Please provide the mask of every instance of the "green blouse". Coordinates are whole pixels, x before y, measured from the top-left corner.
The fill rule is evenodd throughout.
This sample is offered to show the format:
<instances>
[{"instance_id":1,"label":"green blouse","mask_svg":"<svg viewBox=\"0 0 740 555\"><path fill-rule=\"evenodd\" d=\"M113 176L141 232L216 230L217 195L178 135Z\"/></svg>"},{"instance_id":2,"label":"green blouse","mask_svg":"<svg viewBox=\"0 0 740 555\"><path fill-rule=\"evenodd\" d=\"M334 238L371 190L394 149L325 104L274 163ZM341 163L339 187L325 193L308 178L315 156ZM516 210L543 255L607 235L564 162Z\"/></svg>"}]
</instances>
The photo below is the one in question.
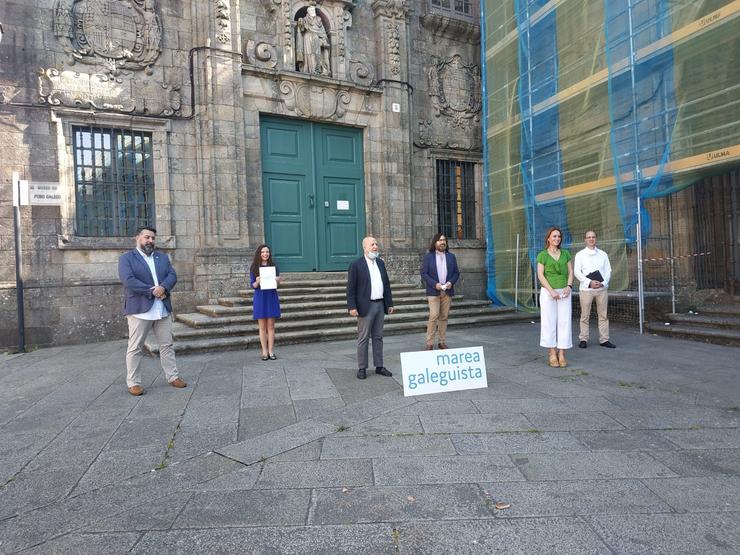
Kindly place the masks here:
<instances>
[{"instance_id":1,"label":"green blouse","mask_svg":"<svg viewBox=\"0 0 740 555\"><path fill-rule=\"evenodd\" d=\"M560 256L558 260L553 259L545 248L538 254L536 259L538 264L544 265L544 276L552 288L559 289L566 287L568 278L568 269L567 264L572 258L568 250L564 249L560 249Z\"/></svg>"}]
</instances>

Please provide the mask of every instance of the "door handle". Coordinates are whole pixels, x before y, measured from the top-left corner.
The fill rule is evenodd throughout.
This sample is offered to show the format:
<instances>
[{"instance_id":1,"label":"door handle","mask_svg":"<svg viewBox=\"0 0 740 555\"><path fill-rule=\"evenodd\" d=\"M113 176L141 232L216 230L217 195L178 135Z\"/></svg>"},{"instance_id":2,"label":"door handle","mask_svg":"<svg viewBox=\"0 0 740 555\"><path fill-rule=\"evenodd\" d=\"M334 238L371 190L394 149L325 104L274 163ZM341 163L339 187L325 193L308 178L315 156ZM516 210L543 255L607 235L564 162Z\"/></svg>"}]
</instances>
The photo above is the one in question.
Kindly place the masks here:
<instances>
[{"instance_id":1,"label":"door handle","mask_svg":"<svg viewBox=\"0 0 740 555\"><path fill-rule=\"evenodd\" d=\"M312 208L315 206L314 197L313 193L308 195L309 203L309 207Z\"/></svg>"}]
</instances>

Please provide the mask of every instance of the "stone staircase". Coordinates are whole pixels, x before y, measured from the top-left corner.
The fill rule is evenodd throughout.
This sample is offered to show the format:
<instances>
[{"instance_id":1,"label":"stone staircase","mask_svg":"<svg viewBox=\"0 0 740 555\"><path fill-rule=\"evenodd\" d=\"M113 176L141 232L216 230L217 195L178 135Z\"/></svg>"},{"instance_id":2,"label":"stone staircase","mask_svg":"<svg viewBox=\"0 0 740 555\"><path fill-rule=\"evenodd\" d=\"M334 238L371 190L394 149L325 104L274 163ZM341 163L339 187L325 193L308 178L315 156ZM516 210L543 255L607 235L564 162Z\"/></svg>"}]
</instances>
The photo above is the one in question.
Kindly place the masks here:
<instances>
[{"instance_id":1,"label":"stone staircase","mask_svg":"<svg viewBox=\"0 0 740 555\"><path fill-rule=\"evenodd\" d=\"M646 329L652 333L719 344L740 346L740 298L735 297L734 302L722 304L711 304L703 305L694 312L690 313L668 313L663 321L647 323Z\"/></svg>"},{"instance_id":2,"label":"stone staircase","mask_svg":"<svg viewBox=\"0 0 740 555\"><path fill-rule=\"evenodd\" d=\"M356 319L348 316L346 305L346 273L284 273L285 281L280 285L281 317L276 323L276 345L280 345L356 338ZM212 351L231 349L259 349L258 327L252 316L252 288L238 291L237 296L218 298L216 304L198 306L194 313L176 314L173 329L175 348L178 353ZM424 289L414 285L391 282L396 313L386 316L384 329L386 335L419 332L419 349L423 348L428 310ZM459 294L454 299L449 322L449 327L470 326L530 320L532 315L516 312L511 308L492 307L488 300L467 300ZM150 335L145 348L151 353L159 352L154 337Z\"/></svg>"}]
</instances>

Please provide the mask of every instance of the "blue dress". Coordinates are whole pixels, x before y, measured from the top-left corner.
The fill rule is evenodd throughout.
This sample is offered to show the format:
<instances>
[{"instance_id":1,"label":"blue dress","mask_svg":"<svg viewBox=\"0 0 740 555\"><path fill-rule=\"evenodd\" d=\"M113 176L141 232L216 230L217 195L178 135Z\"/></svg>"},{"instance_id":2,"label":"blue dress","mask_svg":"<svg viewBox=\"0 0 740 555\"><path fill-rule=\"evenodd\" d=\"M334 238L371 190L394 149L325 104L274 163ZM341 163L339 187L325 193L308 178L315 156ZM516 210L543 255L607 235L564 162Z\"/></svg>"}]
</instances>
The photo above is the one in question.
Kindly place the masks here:
<instances>
[{"instance_id":1,"label":"blue dress","mask_svg":"<svg viewBox=\"0 0 740 555\"><path fill-rule=\"evenodd\" d=\"M253 303L253 319L274 318L280 318L281 315L280 306L277 290L275 289L262 290L260 287L254 288ZM250 287L255 282L256 277L250 270ZM276 265L276 275L279 276L279 270Z\"/></svg>"}]
</instances>

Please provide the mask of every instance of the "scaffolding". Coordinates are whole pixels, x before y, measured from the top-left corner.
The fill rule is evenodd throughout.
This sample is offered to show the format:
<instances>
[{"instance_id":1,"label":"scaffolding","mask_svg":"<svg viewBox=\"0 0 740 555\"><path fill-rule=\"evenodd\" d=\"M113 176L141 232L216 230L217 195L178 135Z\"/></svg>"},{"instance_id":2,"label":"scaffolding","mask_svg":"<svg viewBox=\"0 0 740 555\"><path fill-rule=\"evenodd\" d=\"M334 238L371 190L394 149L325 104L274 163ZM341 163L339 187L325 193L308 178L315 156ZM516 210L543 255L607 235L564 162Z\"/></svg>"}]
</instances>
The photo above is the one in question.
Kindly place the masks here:
<instances>
[{"instance_id":1,"label":"scaffolding","mask_svg":"<svg viewBox=\"0 0 740 555\"><path fill-rule=\"evenodd\" d=\"M534 310L536 302L536 255L542 248L547 227L558 226L563 230L564 246L574 253L582 248L586 230L597 230L599 246L609 254L613 269L610 290L623 300L627 317L643 323L646 298L691 304L700 289L732 289L737 278L737 198L740 134L740 0L482 0L482 29L485 72L486 214L488 249L488 296L496 303ZM701 239L697 231L718 228L726 230ZM721 285L720 274L730 271Z\"/></svg>"}]
</instances>

